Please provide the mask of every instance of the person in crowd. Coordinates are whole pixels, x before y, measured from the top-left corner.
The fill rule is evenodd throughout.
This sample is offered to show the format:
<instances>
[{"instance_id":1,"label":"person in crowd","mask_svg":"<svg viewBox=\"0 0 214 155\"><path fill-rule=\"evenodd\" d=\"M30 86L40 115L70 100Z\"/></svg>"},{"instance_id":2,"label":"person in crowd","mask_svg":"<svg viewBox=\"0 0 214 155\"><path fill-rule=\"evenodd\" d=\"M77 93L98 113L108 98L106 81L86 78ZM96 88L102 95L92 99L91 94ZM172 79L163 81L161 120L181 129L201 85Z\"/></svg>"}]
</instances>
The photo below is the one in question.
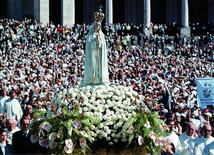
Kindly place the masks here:
<instances>
[{"instance_id":1,"label":"person in crowd","mask_svg":"<svg viewBox=\"0 0 214 155\"><path fill-rule=\"evenodd\" d=\"M7 91L5 89L1 89L0 92L0 111L4 112L5 110L5 102L8 98L9 100L9 96L7 96Z\"/></svg>"},{"instance_id":2,"label":"person in crowd","mask_svg":"<svg viewBox=\"0 0 214 155\"><path fill-rule=\"evenodd\" d=\"M167 137L168 140L172 143L173 143L173 144L175 148L175 154L178 155L180 154L181 148L181 143L179 137L174 131L175 124L174 120L172 120L168 119L167 121L166 119L166 125L168 125L169 129L169 130L166 137Z\"/></svg>"},{"instance_id":3,"label":"person in crowd","mask_svg":"<svg viewBox=\"0 0 214 155\"><path fill-rule=\"evenodd\" d=\"M13 149L12 145L7 143L7 135L5 130L1 129L0 130L0 147L1 147L0 151L0 155L13 155Z\"/></svg>"},{"instance_id":4,"label":"person in crowd","mask_svg":"<svg viewBox=\"0 0 214 155\"><path fill-rule=\"evenodd\" d=\"M33 106L29 104L27 104L25 108L25 109L24 113L28 113L29 117L30 115L30 120L32 120L34 118L33 113Z\"/></svg>"},{"instance_id":5,"label":"person in crowd","mask_svg":"<svg viewBox=\"0 0 214 155\"><path fill-rule=\"evenodd\" d=\"M9 97L10 97L9 99L5 101L5 111L6 119L12 118L13 119L17 120L17 122L19 122L23 114L23 112L21 108L20 104L16 98L14 97L16 97L16 93L15 92L11 90L9 93Z\"/></svg>"},{"instance_id":6,"label":"person in crowd","mask_svg":"<svg viewBox=\"0 0 214 155\"><path fill-rule=\"evenodd\" d=\"M203 153L209 155L210 155L214 154L214 141L209 144L205 146ZM211 135L213 138L213 134L214 130L213 132L214 129L213 122L211 122L212 130L212 135Z\"/></svg>"},{"instance_id":7,"label":"person in crowd","mask_svg":"<svg viewBox=\"0 0 214 155\"><path fill-rule=\"evenodd\" d=\"M212 132L212 127L209 123L205 123L202 128L202 135L203 133L202 137L198 138L195 139L195 143L193 151L193 155L200 155L204 154L205 150L205 147L211 143L214 142L214 138L211 136Z\"/></svg>"},{"instance_id":8,"label":"person in crowd","mask_svg":"<svg viewBox=\"0 0 214 155\"><path fill-rule=\"evenodd\" d=\"M13 133L12 141L13 149L14 154L35 154L37 153L36 144L33 144L30 139L31 135L30 131L29 130L30 120L25 118L24 118L22 119L21 120L21 130L17 131L18 132Z\"/></svg>"},{"instance_id":9,"label":"person in crowd","mask_svg":"<svg viewBox=\"0 0 214 155\"><path fill-rule=\"evenodd\" d=\"M175 124L174 126L174 130L177 135L180 136L182 133L182 128L180 122L181 124L180 114L178 113L173 113L172 111L168 111L170 112L166 113L165 118L168 120L173 120Z\"/></svg>"},{"instance_id":10,"label":"person in crowd","mask_svg":"<svg viewBox=\"0 0 214 155\"><path fill-rule=\"evenodd\" d=\"M196 137L198 137L196 130L196 128L194 124L190 122L189 121L186 125L186 131L182 133L179 137L181 144L181 154L184 155L189 155L193 153L192 150L193 152L194 141Z\"/></svg>"},{"instance_id":11,"label":"person in crowd","mask_svg":"<svg viewBox=\"0 0 214 155\"><path fill-rule=\"evenodd\" d=\"M20 128L18 128L16 124L16 120L12 119L8 119L6 122L6 130L5 130L7 134L7 143L12 145L12 141L13 133L14 133L20 130Z\"/></svg>"},{"instance_id":12,"label":"person in crowd","mask_svg":"<svg viewBox=\"0 0 214 155\"><path fill-rule=\"evenodd\" d=\"M175 152L175 148L173 143L171 143L167 145L165 151L164 149L161 153L161 155L174 155Z\"/></svg>"},{"instance_id":13,"label":"person in crowd","mask_svg":"<svg viewBox=\"0 0 214 155\"><path fill-rule=\"evenodd\" d=\"M24 112L25 107L29 100L29 93L28 92L24 92L24 96L21 100L21 107Z\"/></svg>"},{"instance_id":14,"label":"person in crowd","mask_svg":"<svg viewBox=\"0 0 214 155\"><path fill-rule=\"evenodd\" d=\"M184 38L178 34L178 29L176 23L172 26L162 23L154 24L155 35L147 35L139 29L137 30L132 29L132 24L126 23L118 23L116 24L105 24L105 37L108 62L108 71L110 84L114 84L132 87L136 91L144 96L146 105L159 112L161 119L166 120L165 114L172 111L176 117L180 115L181 121L177 120L173 123L181 125L184 132L187 122L192 122L196 127L199 137L203 135L201 124L207 122L205 107L200 107L197 102L197 95L196 78L213 78L213 46L214 40L208 28L206 33L200 30L201 24L197 22L197 32L192 30L193 36ZM0 19L1 28L0 39L0 91L4 92L3 96L8 95L11 99L10 92L13 90L25 109L25 105L30 104L34 109L39 108L45 110L45 105L50 102L55 94L73 86L79 85L84 78L85 68L84 68L86 53L85 54L86 40L86 36L90 29L91 24L75 25L70 28L52 23L45 25L39 22L35 22L30 19L26 19L19 21L12 19ZM18 121L22 117L21 111L13 113L13 109L4 101L3 97L0 101L0 107L7 119L12 118ZM23 101L22 99L26 97L25 93L29 93L29 99ZM2 128L4 128L5 123L4 119L1 119ZM102 25L98 23L100 30L102 29ZM174 33L166 34L173 30ZM214 113L208 109L211 114ZM177 125L173 127L178 129ZM176 132L178 135L182 132ZM197 36L200 36L199 40Z\"/></svg>"},{"instance_id":15,"label":"person in crowd","mask_svg":"<svg viewBox=\"0 0 214 155\"><path fill-rule=\"evenodd\" d=\"M0 111L0 129L5 129L5 125L6 119L4 113Z\"/></svg>"}]
</instances>

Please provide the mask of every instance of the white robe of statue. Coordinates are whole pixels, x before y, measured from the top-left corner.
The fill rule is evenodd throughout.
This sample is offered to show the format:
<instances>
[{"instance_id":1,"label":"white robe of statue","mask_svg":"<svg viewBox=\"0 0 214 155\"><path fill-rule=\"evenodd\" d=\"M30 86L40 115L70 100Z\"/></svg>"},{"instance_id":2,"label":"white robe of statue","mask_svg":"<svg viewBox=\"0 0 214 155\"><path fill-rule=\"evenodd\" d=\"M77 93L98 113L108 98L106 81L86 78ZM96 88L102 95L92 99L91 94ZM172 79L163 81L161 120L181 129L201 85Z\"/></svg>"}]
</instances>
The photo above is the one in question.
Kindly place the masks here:
<instances>
[{"instance_id":1,"label":"white robe of statue","mask_svg":"<svg viewBox=\"0 0 214 155\"><path fill-rule=\"evenodd\" d=\"M86 37L85 59L84 78L81 84L81 85L100 84L108 84L109 82L108 65L107 50L105 36L101 29L101 23L97 21L95 21L91 26L89 31Z\"/></svg>"}]
</instances>

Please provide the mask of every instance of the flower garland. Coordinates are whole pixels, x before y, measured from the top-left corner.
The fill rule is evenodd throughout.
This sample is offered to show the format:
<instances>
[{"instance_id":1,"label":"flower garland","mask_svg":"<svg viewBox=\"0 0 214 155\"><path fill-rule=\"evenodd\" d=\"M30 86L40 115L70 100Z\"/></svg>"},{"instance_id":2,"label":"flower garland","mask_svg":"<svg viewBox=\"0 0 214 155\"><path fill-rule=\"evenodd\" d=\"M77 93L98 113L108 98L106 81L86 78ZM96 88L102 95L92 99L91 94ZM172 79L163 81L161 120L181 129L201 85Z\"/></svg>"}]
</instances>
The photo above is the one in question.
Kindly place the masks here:
<instances>
[{"instance_id":1,"label":"flower garland","mask_svg":"<svg viewBox=\"0 0 214 155\"><path fill-rule=\"evenodd\" d=\"M62 91L55 95L52 101L52 107L45 112L35 111L35 119L32 125L33 136L30 141L35 142L39 141L39 144L44 147L47 147L49 152L52 153L63 154L61 153L71 154L76 150L81 150L84 154L88 151L91 151L89 146L98 140L106 140L110 146L121 142L129 144L136 140L141 146L144 142L148 147L148 151L153 154L158 154L167 143L165 136L165 126L163 121L159 119L157 114L151 112L143 102L144 97L140 95L130 87L118 86L112 86L96 85L94 86L84 86L86 87L75 86L67 90Z\"/></svg>"}]
</instances>

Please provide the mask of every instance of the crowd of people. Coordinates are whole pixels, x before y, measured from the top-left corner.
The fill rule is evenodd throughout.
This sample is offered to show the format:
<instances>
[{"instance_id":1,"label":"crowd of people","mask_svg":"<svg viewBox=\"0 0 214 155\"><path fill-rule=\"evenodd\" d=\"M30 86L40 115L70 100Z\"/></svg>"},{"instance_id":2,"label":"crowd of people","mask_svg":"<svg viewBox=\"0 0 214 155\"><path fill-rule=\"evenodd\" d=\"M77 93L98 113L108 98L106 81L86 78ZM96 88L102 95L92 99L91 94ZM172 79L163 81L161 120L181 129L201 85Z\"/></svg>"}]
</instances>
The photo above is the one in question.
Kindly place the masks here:
<instances>
[{"instance_id":1,"label":"crowd of people","mask_svg":"<svg viewBox=\"0 0 214 155\"><path fill-rule=\"evenodd\" d=\"M213 38L212 34L208 32L197 36L180 36L177 31L171 35L167 34L168 30L166 24L153 24L152 27L154 33L148 36L143 33L140 25L116 23L118 24L103 25L103 30L106 38L108 54L108 66L110 83L116 85L130 86L140 94L145 96L144 102L154 111L158 112L161 118L170 126L169 139L173 139L172 144L172 149L169 149L167 153L179 153L182 151L187 154L192 150L196 150L199 154L206 150L208 152L213 145L214 139L207 141L211 136L213 123L212 120L213 107L205 107L201 108L197 103L197 99L196 78L200 78L213 77L213 63L214 59L213 46ZM6 128L7 140L14 148L14 153L26 154L35 149L28 146L29 140L18 141L23 131L27 133L30 121L33 117L33 109L39 109L46 110L52 99L55 94L60 91L79 84L83 79L85 56L85 37L91 24L76 24L72 27L63 26L52 23L46 24L28 19L22 21L18 21L11 19L0 19L0 104L1 128ZM193 141L197 137L203 138L204 142L203 146ZM3 130L0 134L0 142L7 141L2 137L5 133ZM210 149L203 149L209 144ZM177 141L173 140L177 135Z\"/></svg>"}]
</instances>

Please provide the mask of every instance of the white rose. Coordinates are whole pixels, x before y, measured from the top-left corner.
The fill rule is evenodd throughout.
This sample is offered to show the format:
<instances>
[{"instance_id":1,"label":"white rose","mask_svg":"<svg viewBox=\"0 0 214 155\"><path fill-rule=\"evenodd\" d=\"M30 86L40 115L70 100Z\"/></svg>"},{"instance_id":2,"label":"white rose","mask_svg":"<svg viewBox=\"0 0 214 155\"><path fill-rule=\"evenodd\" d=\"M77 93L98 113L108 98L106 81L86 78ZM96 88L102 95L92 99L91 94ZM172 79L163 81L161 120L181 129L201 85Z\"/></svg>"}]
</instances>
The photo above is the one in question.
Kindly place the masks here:
<instances>
[{"instance_id":1,"label":"white rose","mask_svg":"<svg viewBox=\"0 0 214 155\"><path fill-rule=\"evenodd\" d=\"M107 137L107 133L103 133L103 137L106 138Z\"/></svg>"},{"instance_id":2,"label":"white rose","mask_svg":"<svg viewBox=\"0 0 214 155\"><path fill-rule=\"evenodd\" d=\"M111 132L111 130L109 129L105 131L107 132L105 133L110 134Z\"/></svg>"},{"instance_id":3,"label":"white rose","mask_svg":"<svg viewBox=\"0 0 214 155\"><path fill-rule=\"evenodd\" d=\"M88 98L91 97L91 93L89 92L87 93L86 94L86 95Z\"/></svg>"},{"instance_id":4,"label":"white rose","mask_svg":"<svg viewBox=\"0 0 214 155\"><path fill-rule=\"evenodd\" d=\"M94 127L96 126L92 125L89 127L93 130L96 128Z\"/></svg>"},{"instance_id":5,"label":"white rose","mask_svg":"<svg viewBox=\"0 0 214 155\"><path fill-rule=\"evenodd\" d=\"M101 139L104 137L102 135L98 135L98 138Z\"/></svg>"},{"instance_id":6,"label":"white rose","mask_svg":"<svg viewBox=\"0 0 214 155\"><path fill-rule=\"evenodd\" d=\"M118 139L116 138L115 137L113 141L116 143L118 143Z\"/></svg>"},{"instance_id":7,"label":"white rose","mask_svg":"<svg viewBox=\"0 0 214 155\"><path fill-rule=\"evenodd\" d=\"M113 138L116 136L115 132L112 132L111 135L112 139Z\"/></svg>"},{"instance_id":8,"label":"white rose","mask_svg":"<svg viewBox=\"0 0 214 155\"><path fill-rule=\"evenodd\" d=\"M113 127L115 127L113 128L117 130L118 129L118 125L116 123Z\"/></svg>"},{"instance_id":9,"label":"white rose","mask_svg":"<svg viewBox=\"0 0 214 155\"><path fill-rule=\"evenodd\" d=\"M122 118L120 114L118 114L117 117L119 119L121 119Z\"/></svg>"},{"instance_id":10,"label":"white rose","mask_svg":"<svg viewBox=\"0 0 214 155\"><path fill-rule=\"evenodd\" d=\"M127 138L121 138L123 139L120 141L125 142L127 141Z\"/></svg>"},{"instance_id":11,"label":"white rose","mask_svg":"<svg viewBox=\"0 0 214 155\"><path fill-rule=\"evenodd\" d=\"M100 129L104 127L103 123L100 123L99 126Z\"/></svg>"},{"instance_id":12,"label":"white rose","mask_svg":"<svg viewBox=\"0 0 214 155\"><path fill-rule=\"evenodd\" d=\"M108 126L104 126L103 128L105 131L109 130L109 127Z\"/></svg>"},{"instance_id":13,"label":"white rose","mask_svg":"<svg viewBox=\"0 0 214 155\"><path fill-rule=\"evenodd\" d=\"M108 141L112 140L111 139L111 137L107 136L106 139Z\"/></svg>"},{"instance_id":14,"label":"white rose","mask_svg":"<svg viewBox=\"0 0 214 155\"><path fill-rule=\"evenodd\" d=\"M85 107L84 106L83 111L87 112L89 110L87 109L89 108Z\"/></svg>"},{"instance_id":15,"label":"white rose","mask_svg":"<svg viewBox=\"0 0 214 155\"><path fill-rule=\"evenodd\" d=\"M105 115L103 117L104 120L107 120L108 117Z\"/></svg>"},{"instance_id":16,"label":"white rose","mask_svg":"<svg viewBox=\"0 0 214 155\"><path fill-rule=\"evenodd\" d=\"M80 114L83 113L82 109L79 109L78 111Z\"/></svg>"},{"instance_id":17,"label":"white rose","mask_svg":"<svg viewBox=\"0 0 214 155\"><path fill-rule=\"evenodd\" d=\"M104 105L105 110L106 109L110 108L109 107L108 104Z\"/></svg>"},{"instance_id":18,"label":"white rose","mask_svg":"<svg viewBox=\"0 0 214 155\"><path fill-rule=\"evenodd\" d=\"M128 98L126 99L126 100L129 105L131 100L132 99Z\"/></svg>"},{"instance_id":19,"label":"white rose","mask_svg":"<svg viewBox=\"0 0 214 155\"><path fill-rule=\"evenodd\" d=\"M121 134L119 132L118 135L117 133L115 137L119 139L121 138Z\"/></svg>"}]
</instances>

